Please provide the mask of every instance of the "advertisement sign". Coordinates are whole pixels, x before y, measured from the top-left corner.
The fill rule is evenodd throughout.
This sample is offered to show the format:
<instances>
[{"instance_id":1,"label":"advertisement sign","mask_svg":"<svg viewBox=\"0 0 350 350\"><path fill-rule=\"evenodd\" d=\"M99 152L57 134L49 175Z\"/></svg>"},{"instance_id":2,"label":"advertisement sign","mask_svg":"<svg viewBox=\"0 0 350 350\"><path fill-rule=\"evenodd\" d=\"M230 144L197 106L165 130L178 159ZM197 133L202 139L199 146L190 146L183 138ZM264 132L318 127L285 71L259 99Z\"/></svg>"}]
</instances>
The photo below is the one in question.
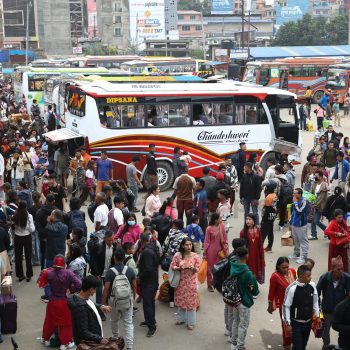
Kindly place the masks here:
<instances>
[{"instance_id":1,"label":"advertisement sign","mask_svg":"<svg viewBox=\"0 0 350 350\"><path fill-rule=\"evenodd\" d=\"M281 6L277 4L275 5L276 13L276 25L281 25L287 22L294 21L296 21L302 18L304 14L308 13L309 1L307 0L287 0L286 6Z\"/></svg>"},{"instance_id":2,"label":"advertisement sign","mask_svg":"<svg viewBox=\"0 0 350 350\"><path fill-rule=\"evenodd\" d=\"M232 16L234 9L234 0L212 0L211 13L213 15L231 14Z\"/></svg>"},{"instance_id":3,"label":"advertisement sign","mask_svg":"<svg viewBox=\"0 0 350 350\"><path fill-rule=\"evenodd\" d=\"M82 52L82 47L73 47L72 49L72 53L75 54L82 54L83 50Z\"/></svg>"},{"instance_id":4,"label":"advertisement sign","mask_svg":"<svg viewBox=\"0 0 350 350\"><path fill-rule=\"evenodd\" d=\"M86 96L84 92L83 93L80 89L74 88L70 88L68 94L68 101L67 106L68 104L68 110L73 114L79 117L81 117L85 116L85 108Z\"/></svg>"},{"instance_id":5,"label":"advertisement sign","mask_svg":"<svg viewBox=\"0 0 350 350\"><path fill-rule=\"evenodd\" d=\"M165 23L164 0L130 0L129 4L130 16L130 36L132 45L137 45L140 50L140 45L144 45L144 40L165 40Z\"/></svg>"},{"instance_id":6,"label":"advertisement sign","mask_svg":"<svg viewBox=\"0 0 350 350\"><path fill-rule=\"evenodd\" d=\"M231 49L230 52L230 58L233 59L248 59L248 49Z\"/></svg>"}]
</instances>

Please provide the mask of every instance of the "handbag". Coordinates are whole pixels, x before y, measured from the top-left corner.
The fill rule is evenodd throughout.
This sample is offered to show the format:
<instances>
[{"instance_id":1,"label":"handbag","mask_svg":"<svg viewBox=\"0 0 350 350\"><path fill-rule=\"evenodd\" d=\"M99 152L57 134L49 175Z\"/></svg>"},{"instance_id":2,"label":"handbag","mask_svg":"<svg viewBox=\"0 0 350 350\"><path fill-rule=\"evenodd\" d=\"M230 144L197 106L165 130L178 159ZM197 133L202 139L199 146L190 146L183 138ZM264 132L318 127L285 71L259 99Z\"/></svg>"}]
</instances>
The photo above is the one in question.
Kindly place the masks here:
<instances>
[{"instance_id":1,"label":"handbag","mask_svg":"<svg viewBox=\"0 0 350 350\"><path fill-rule=\"evenodd\" d=\"M181 272L177 270L173 270L171 267L168 272L169 283L171 287L176 288L178 287L180 280L181 276Z\"/></svg>"},{"instance_id":2,"label":"handbag","mask_svg":"<svg viewBox=\"0 0 350 350\"><path fill-rule=\"evenodd\" d=\"M80 342L76 350L121 350L125 347L125 343L123 338L118 336L117 340L115 340L111 341L109 338L109 343L107 344L98 344L94 342L90 341L84 341Z\"/></svg>"},{"instance_id":3,"label":"handbag","mask_svg":"<svg viewBox=\"0 0 350 350\"><path fill-rule=\"evenodd\" d=\"M219 232L221 244L222 249L219 251L217 257L218 255L219 260L223 260L226 256L226 255L225 251L223 247L225 246L225 242L224 244L223 239L221 228L221 224L219 227Z\"/></svg>"},{"instance_id":4,"label":"handbag","mask_svg":"<svg viewBox=\"0 0 350 350\"><path fill-rule=\"evenodd\" d=\"M338 224L339 231L345 235L341 237L335 237L335 242L336 246L343 246L349 243L349 233L346 231Z\"/></svg>"},{"instance_id":5,"label":"handbag","mask_svg":"<svg viewBox=\"0 0 350 350\"><path fill-rule=\"evenodd\" d=\"M162 270L168 272L172 261L172 257L170 256L164 256L164 257L161 262L161 266Z\"/></svg>"}]
</instances>

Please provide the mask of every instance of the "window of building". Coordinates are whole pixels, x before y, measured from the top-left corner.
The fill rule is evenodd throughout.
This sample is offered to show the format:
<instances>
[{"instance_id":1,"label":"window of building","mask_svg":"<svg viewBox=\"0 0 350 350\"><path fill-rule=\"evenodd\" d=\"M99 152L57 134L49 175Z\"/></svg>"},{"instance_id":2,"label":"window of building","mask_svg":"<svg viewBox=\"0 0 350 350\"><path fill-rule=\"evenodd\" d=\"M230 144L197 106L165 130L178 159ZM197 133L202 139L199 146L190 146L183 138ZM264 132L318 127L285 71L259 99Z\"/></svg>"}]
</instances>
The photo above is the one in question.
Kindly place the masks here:
<instances>
[{"instance_id":1,"label":"window of building","mask_svg":"<svg viewBox=\"0 0 350 350\"><path fill-rule=\"evenodd\" d=\"M165 23L169 23L169 20L167 19L165 19Z\"/></svg>"},{"instance_id":2,"label":"window of building","mask_svg":"<svg viewBox=\"0 0 350 350\"><path fill-rule=\"evenodd\" d=\"M168 6L165 6L164 10L166 11L164 12L168 12L169 10Z\"/></svg>"},{"instance_id":3,"label":"window of building","mask_svg":"<svg viewBox=\"0 0 350 350\"><path fill-rule=\"evenodd\" d=\"M190 31L191 29L192 28L188 25L183 25L182 27L182 31Z\"/></svg>"},{"instance_id":4,"label":"window of building","mask_svg":"<svg viewBox=\"0 0 350 350\"><path fill-rule=\"evenodd\" d=\"M200 25L196 25L195 28L196 31L202 31L202 26Z\"/></svg>"},{"instance_id":5,"label":"window of building","mask_svg":"<svg viewBox=\"0 0 350 350\"><path fill-rule=\"evenodd\" d=\"M117 36L121 36L122 35L121 28L114 28L114 35Z\"/></svg>"},{"instance_id":6,"label":"window of building","mask_svg":"<svg viewBox=\"0 0 350 350\"><path fill-rule=\"evenodd\" d=\"M173 12L170 17L174 18L175 16L175 14Z\"/></svg>"},{"instance_id":7,"label":"window of building","mask_svg":"<svg viewBox=\"0 0 350 350\"><path fill-rule=\"evenodd\" d=\"M170 0L170 5L175 5L175 0Z\"/></svg>"},{"instance_id":8,"label":"window of building","mask_svg":"<svg viewBox=\"0 0 350 350\"><path fill-rule=\"evenodd\" d=\"M113 12L122 12L121 2L117 1L118 2L114 2L113 7Z\"/></svg>"},{"instance_id":9,"label":"window of building","mask_svg":"<svg viewBox=\"0 0 350 350\"><path fill-rule=\"evenodd\" d=\"M121 22L121 16L115 16L114 19L114 24L122 23Z\"/></svg>"},{"instance_id":10,"label":"window of building","mask_svg":"<svg viewBox=\"0 0 350 350\"><path fill-rule=\"evenodd\" d=\"M196 16L194 15L190 15L190 20L195 20L196 18Z\"/></svg>"},{"instance_id":11,"label":"window of building","mask_svg":"<svg viewBox=\"0 0 350 350\"><path fill-rule=\"evenodd\" d=\"M184 20L184 16L182 15L178 15L178 19L180 20Z\"/></svg>"},{"instance_id":12,"label":"window of building","mask_svg":"<svg viewBox=\"0 0 350 350\"><path fill-rule=\"evenodd\" d=\"M175 27L174 26L170 26L170 30L175 30Z\"/></svg>"},{"instance_id":13,"label":"window of building","mask_svg":"<svg viewBox=\"0 0 350 350\"><path fill-rule=\"evenodd\" d=\"M23 11L4 11L3 16L4 14L4 25L7 26L23 26L24 24L24 22Z\"/></svg>"}]
</instances>

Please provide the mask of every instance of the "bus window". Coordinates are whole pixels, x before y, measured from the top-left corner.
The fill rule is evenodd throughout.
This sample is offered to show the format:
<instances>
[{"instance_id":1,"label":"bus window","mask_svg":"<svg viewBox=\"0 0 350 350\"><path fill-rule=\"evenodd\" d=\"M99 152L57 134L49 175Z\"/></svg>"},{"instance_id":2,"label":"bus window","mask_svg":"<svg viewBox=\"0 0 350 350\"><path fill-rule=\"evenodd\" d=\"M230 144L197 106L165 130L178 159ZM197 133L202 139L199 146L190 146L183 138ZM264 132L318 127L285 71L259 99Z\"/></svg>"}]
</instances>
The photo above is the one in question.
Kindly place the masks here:
<instances>
[{"instance_id":1,"label":"bus window","mask_svg":"<svg viewBox=\"0 0 350 350\"><path fill-rule=\"evenodd\" d=\"M231 103L214 103L213 106L213 123L217 125L228 124L232 125L233 121L233 104Z\"/></svg>"},{"instance_id":2,"label":"bus window","mask_svg":"<svg viewBox=\"0 0 350 350\"><path fill-rule=\"evenodd\" d=\"M42 78L41 80L29 79L28 84L28 90L31 91L43 91L44 84L44 80Z\"/></svg>"},{"instance_id":3,"label":"bus window","mask_svg":"<svg viewBox=\"0 0 350 350\"><path fill-rule=\"evenodd\" d=\"M294 77L301 77L302 75L302 71L301 67L290 67L289 70L289 76Z\"/></svg>"},{"instance_id":4,"label":"bus window","mask_svg":"<svg viewBox=\"0 0 350 350\"><path fill-rule=\"evenodd\" d=\"M257 124L258 122L258 116L257 109L257 105L245 105L245 123L248 124Z\"/></svg>"},{"instance_id":5,"label":"bus window","mask_svg":"<svg viewBox=\"0 0 350 350\"><path fill-rule=\"evenodd\" d=\"M268 84L270 79L269 73L269 69L267 68L261 68L260 71L260 84L264 86Z\"/></svg>"},{"instance_id":6,"label":"bus window","mask_svg":"<svg viewBox=\"0 0 350 350\"><path fill-rule=\"evenodd\" d=\"M201 125L210 125L213 123L212 120L212 106L209 104L202 103L204 104L194 104L193 107L193 124L194 126Z\"/></svg>"},{"instance_id":7,"label":"bus window","mask_svg":"<svg viewBox=\"0 0 350 350\"><path fill-rule=\"evenodd\" d=\"M154 126L158 127L177 126L186 126L190 125L190 104L159 104L147 106L148 126L150 127Z\"/></svg>"},{"instance_id":8,"label":"bus window","mask_svg":"<svg viewBox=\"0 0 350 350\"><path fill-rule=\"evenodd\" d=\"M296 121L297 116L296 118L295 112L293 108L286 108L280 107L279 110L279 122L283 124L297 124Z\"/></svg>"},{"instance_id":9,"label":"bus window","mask_svg":"<svg viewBox=\"0 0 350 350\"><path fill-rule=\"evenodd\" d=\"M302 75L306 77L313 77L317 76L316 73L315 67L303 67L303 70Z\"/></svg>"},{"instance_id":10,"label":"bus window","mask_svg":"<svg viewBox=\"0 0 350 350\"><path fill-rule=\"evenodd\" d=\"M127 105L123 106L119 106L121 111L121 114L122 128L143 127L144 125L144 119L145 115L144 110L144 106L142 105Z\"/></svg>"}]
</instances>

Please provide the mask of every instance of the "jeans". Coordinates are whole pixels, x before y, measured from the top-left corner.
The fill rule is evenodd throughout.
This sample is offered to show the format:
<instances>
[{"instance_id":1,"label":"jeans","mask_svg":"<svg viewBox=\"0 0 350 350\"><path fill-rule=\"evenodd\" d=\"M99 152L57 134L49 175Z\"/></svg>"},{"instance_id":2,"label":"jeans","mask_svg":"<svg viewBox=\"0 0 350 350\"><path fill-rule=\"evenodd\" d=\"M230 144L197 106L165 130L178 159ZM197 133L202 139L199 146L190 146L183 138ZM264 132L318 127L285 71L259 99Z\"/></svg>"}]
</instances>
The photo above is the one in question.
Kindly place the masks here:
<instances>
[{"instance_id":1,"label":"jeans","mask_svg":"<svg viewBox=\"0 0 350 350\"><path fill-rule=\"evenodd\" d=\"M252 210L252 212L256 219L255 225L259 225L259 218L258 209L258 205L254 205L250 202L254 201L251 199L244 199L243 205L244 207L244 216L246 216L249 212L250 214L250 207Z\"/></svg>"},{"instance_id":2,"label":"jeans","mask_svg":"<svg viewBox=\"0 0 350 350\"><path fill-rule=\"evenodd\" d=\"M268 238L268 243L267 247L271 249L273 245L274 239L274 235L273 228L274 222L272 221L268 221L266 222L262 222L261 225L262 239L264 244L266 237Z\"/></svg>"},{"instance_id":3,"label":"jeans","mask_svg":"<svg viewBox=\"0 0 350 350\"><path fill-rule=\"evenodd\" d=\"M47 259L45 259L45 268L49 268L53 266L53 260ZM50 295L51 289L49 285L45 287L45 296L47 299Z\"/></svg>"},{"instance_id":4,"label":"jeans","mask_svg":"<svg viewBox=\"0 0 350 350\"><path fill-rule=\"evenodd\" d=\"M232 331L233 313L233 307L225 303L224 306L224 315L225 329L230 332L230 335Z\"/></svg>"},{"instance_id":5,"label":"jeans","mask_svg":"<svg viewBox=\"0 0 350 350\"><path fill-rule=\"evenodd\" d=\"M292 342L293 344L292 349L295 350L306 350L307 343L310 335L311 327L311 321L307 323L303 323L294 321L292 320L291 324L292 328Z\"/></svg>"},{"instance_id":6,"label":"jeans","mask_svg":"<svg viewBox=\"0 0 350 350\"><path fill-rule=\"evenodd\" d=\"M279 201L279 203L278 207L280 220L279 222L279 226L282 227L285 225L286 221L285 219L286 217L287 203L286 203L283 201Z\"/></svg>"},{"instance_id":7,"label":"jeans","mask_svg":"<svg viewBox=\"0 0 350 350\"><path fill-rule=\"evenodd\" d=\"M196 310L187 310L180 308L178 308L177 315L177 322L186 322L184 323L188 326L194 326L196 323Z\"/></svg>"},{"instance_id":8,"label":"jeans","mask_svg":"<svg viewBox=\"0 0 350 350\"><path fill-rule=\"evenodd\" d=\"M156 328L155 309L155 297L158 287L158 285L141 281L141 292L143 299L143 308L145 321L150 330Z\"/></svg>"},{"instance_id":9,"label":"jeans","mask_svg":"<svg viewBox=\"0 0 350 350\"><path fill-rule=\"evenodd\" d=\"M131 190L134 196L134 205L133 205L136 209L137 207L138 191L138 187L136 186L137 187L132 186L132 188L130 185L130 190Z\"/></svg>"},{"instance_id":10,"label":"jeans","mask_svg":"<svg viewBox=\"0 0 350 350\"><path fill-rule=\"evenodd\" d=\"M299 122L299 126L300 130L306 130L306 116L304 115L302 116L300 116Z\"/></svg>"},{"instance_id":11,"label":"jeans","mask_svg":"<svg viewBox=\"0 0 350 350\"><path fill-rule=\"evenodd\" d=\"M29 278L33 276L33 272L31 260L32 258L32 240L31 235L19 236L15 234L14 237L14 245L15 261L15 265L16 277L20 278L24 277L23 264L23 249L24 251L25 258L26 264L26 277Z\"/></svg>"},{"instance_id":12,"label":"jeans","mask_svg":"<svg viewBox=\"0 0 350 350\"><path fill-rule=\"evenodd\" d=\"M317 210L316 209L314 216L313 221L311 225L311 234L312 236L317 238L317 230L316 226L320 227L323 231L326 229L326 225L325 225L321 222L320 221L322 214L323 213Z\"/></svg>"},{"instance_id":13,"label":"jeans","mask_svg":"<svg viewBox=\"0 0 350 350\"><path fill-rule=\"evenodd\" d=\"M18 182L22 180L21 179L17 179L11 178L11 185L12 189L16 191Z\"/></svg>"},{"instance_id":14,"label":"jeans","mask_svg":"<svg viewBox=\"0 0 350 350\"><path fill-rule=\"evenodd\" d=\"M32 191L34 190L34 183L33 179L34 171L32 170L25 170L24 173L24 180L28 188Z\"/></svg>"},{"instance_id":15,"label":"jeans","mask_svg":"<svg viewBox=\"0 0 350 350\"><path fill-rule=\"evenodd\" d=\"M175 288L170 286L169 284L168 294L169 296L169 302L174 302L174 294Z\"/></svg>"},{"instance_id":16,"label":"jeans","mask_svg":"<svg viewBox=\"0 0 350 350\"><path fill-rule=\"evenodd\" d=\"M243 350L246 336L249 325L250 319L250 309L242 304L240 304L236 307L233 307L232 314L232 330L231 343L236 346L237 346L237 350Z\"/></svg>"},{"instance_id":17,"label":"jeans","mask_svg":"<svg viewBox=\"0 0 350 350\"><path fill-rule=\"evenodd\" d=\"M39 239L38 232L36 229L32 234L32 264L35 265L39 265L41 264L40 251L40 243Z\"/></svg>"},{"instance_id":18,"label":"jeans","mask_svg":"<svg viewBox=\"0 0 350 350\"><path fill-rule=\"evenodd\" d=\"M324 317L325 323L323 334L322 333L323 346L326 350L329 345L330 345L330 331L333 320L333 314L330 314L324 313Z\"/></svg>"},{"instance_id":19,"label":"jeans","mask_svg":"<svg viewBox=\"0 0 350 350\"><path fill-rule=\"evenodd\" d=\"M133 347L134 332L133 317L133 308L132 303L130 308L126 310L121 311L112 306L110 302L110 304L112 307L112 311L110 315L110 322L111 326L112 334L113 337L118 338L119 336L119 322L120 318L123 321L125 333L126 343L126 348L128 348L132 349Z\"/></svg>"},{"instance_id":20,"label":"jeans","mask_svg":"<svg viewBox=\"0 0 350 350\"><path fill-rule=\"evenodd\" d=\"M102 302L102 293L104 282L104 278L101 278L100 281L99 285L96 289L96 304L101 304Z\"/></svg>"},{"instance_id":21,"label":"jeans","mask_svg":"<svg viewBox=\"0 0 350 350\"><path fill-rule=\"evenodd\" d=\"M41 269L42 271L45 267L45 259L46 245L46 241L42 240L40 240L40 255Z\"/></svg>"},{"instance_id":22,"label":"jeans","mask_svg":"<svg viewBox=\"0 0 350 350\"><path fill-rule=\"evenodd\" d=\"M298 227L294 226L291 226L293 241L294 239L294 256L303 258L304 260L307 258L309 251L309 241L307 235L307 226Z\"/></svg>"}]
</instances>

